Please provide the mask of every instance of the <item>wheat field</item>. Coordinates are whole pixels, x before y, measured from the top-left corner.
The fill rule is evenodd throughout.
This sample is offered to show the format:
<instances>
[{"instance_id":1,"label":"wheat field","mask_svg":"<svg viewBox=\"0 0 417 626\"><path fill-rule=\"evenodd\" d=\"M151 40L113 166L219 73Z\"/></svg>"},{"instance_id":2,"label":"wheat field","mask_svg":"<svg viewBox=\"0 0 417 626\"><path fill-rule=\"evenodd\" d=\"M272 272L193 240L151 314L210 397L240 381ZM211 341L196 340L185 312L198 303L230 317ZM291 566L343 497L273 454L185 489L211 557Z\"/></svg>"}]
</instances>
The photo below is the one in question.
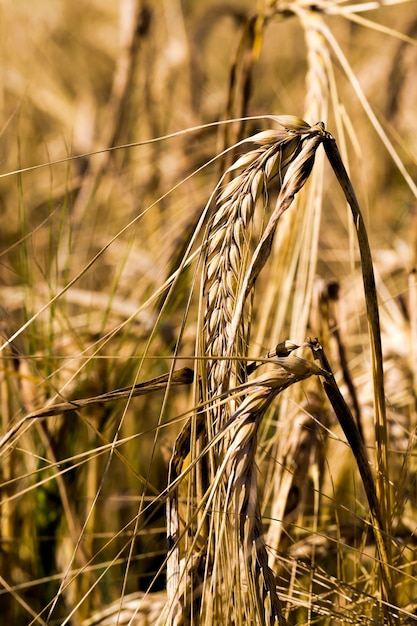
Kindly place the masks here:
<instances>
[{"instance_id":1,"label":"wheat field","mask_svg":"<svg viewBox=\"0 0 417 626\"><path fill-rule=\"evenodd\" d=\"M417 210L417 81L417 3L413 0L329 1L217 0L60 0L0 1L1 99L0 246L1 347L0 370L0 613L10 625L261 626L417 624Z\"/></svg>"}]
</instances>

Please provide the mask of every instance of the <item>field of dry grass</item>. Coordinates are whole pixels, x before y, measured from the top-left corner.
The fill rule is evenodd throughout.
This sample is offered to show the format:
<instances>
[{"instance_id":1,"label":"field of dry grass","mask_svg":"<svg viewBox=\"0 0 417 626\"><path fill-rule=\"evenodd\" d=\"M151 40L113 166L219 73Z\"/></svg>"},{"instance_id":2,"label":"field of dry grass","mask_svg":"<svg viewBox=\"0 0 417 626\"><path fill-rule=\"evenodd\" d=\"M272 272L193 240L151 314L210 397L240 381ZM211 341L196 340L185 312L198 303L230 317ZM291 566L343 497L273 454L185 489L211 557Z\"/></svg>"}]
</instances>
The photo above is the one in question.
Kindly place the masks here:
<instances>
[{"instance_id":1,"label":"field of dry grass","mask_svg":"<svg viewBox=\"0 0 417 626\"><path fill-rule=\"evenodd\" d=\"M0 344L0 613L7 623L19 625L277 625L417 624L417 137L416 124L417 5L415 0L348 1L214 0L64 0L0 1L1 134L0 145Z\"/></svg>"}]
</instances>

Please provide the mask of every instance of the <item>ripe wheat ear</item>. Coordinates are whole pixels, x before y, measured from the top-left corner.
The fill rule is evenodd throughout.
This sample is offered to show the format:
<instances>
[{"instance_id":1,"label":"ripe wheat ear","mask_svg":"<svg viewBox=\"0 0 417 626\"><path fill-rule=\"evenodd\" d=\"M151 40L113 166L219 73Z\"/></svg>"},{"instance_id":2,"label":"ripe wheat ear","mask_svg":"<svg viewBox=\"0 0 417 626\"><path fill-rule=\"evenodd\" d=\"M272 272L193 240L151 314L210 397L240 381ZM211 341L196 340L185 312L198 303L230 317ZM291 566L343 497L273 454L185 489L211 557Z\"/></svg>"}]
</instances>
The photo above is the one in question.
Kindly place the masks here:
<instances>
[{"instance_id":1,"label":"ripe wheat ear","mask_svg":"<svg viewBox=\"0 0 417 626\"><path fill-rule=\"evenodd\" d=\"M312 126L292 115L274 118L279 128L261 132L247 139L257 147L239 158L225 173L233 178L219 191L215 208L207 226L203 243L200 309L201 313L196 351L196 369L199 381L196 405L204 406L190 427L189 458L197 461L187 480L186 505L181 524L177 504L177 493L168 502L169 526L168 530L172 549L168 563L169 590L170 624L177 624L193 615L193 623L209 624L227 614L229 623L286 624L276 590L275 578L269 567L261 529L255 457L258 427L271 401L283 389L272 374L268 383L249 389L245 399L232 392L247 381L246 359L250 337L250 302L257 279L269 256L274 235L280 218L309 177L317 148L327 136L322 123ZM269 187L273 178L279 187L276 203L254 249L252 245L252 225L257 206L267 211L269 199ZM220 403L217 399L230 391L230 401ZM241 424L237 429L223 427L229 423ZM209 452L199 458L205 447ZM299 379L295 376L289 385ZM246 415L238 421L237 415Z\"/></svg>"}]
</instances>

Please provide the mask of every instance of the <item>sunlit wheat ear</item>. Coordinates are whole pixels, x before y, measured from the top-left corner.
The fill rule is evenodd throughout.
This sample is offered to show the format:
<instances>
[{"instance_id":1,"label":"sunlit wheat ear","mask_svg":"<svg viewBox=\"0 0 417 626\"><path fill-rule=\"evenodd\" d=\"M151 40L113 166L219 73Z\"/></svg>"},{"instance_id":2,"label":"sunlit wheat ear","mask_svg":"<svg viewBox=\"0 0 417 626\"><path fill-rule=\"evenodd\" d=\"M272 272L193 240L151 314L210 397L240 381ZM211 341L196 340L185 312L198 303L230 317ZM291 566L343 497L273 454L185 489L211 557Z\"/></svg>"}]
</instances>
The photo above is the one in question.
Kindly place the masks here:
<instances>
[{"instance_id":1,"label":"sunlit wheat ear","mask_svg":"<svg viewBox=\"0 0 417 626\"><path fill-rule=\"evenodd\" d=\"M203 448L209 443L210 451L193 468L187 486L187 507L182 525L187 531L183 547L178 544L180 525L175 506L168 508L169 525L177 536L168 564L169 597L173 617L169 623L178 623L192 614L202 613L207 625L231 610L234 597L251 622L253 614L258 624L273 624L280 613L275 587L267 566L266 553L259 529L260 522L251 521L243 539L240 524L234 524L225 539L223 512L228 510L236 500L228 495L234 482L239 483L242 474L252 495L242 501L241 508L251 505L253 511L260 509L256 488L249 487L253 474L245 476L243 458L253 461L256 445L257 418L251 453L247 449L238 463L239 452L247 445L242 442L230 448L231 429L227 428L220 439L218 435L236 412L242 397L230 397L230 401L220 404L217 398L246 381L247 374L245 361L249 340L249 302L258 276L269 257L274 236L280 217L306 182L312 169L317 148L327 135L321 122L312 127L303 120L292 116L274 118L279 128L262 132L248 139L258 147L239 158L225 173L233 177L220 192L203 241L202 288L197 354L197 366L200 394L195 401L205 405L203 428L197 433L196 425L190 429L190 459L198 459ZM279 196L257 244L251 242L251 225L257 205L268 206L268 185L275 177ZM256 413L262 416L275 393L248 393L249 402L260 402ZM225 459L230 460L234 469L228 469L234 481L226 483L218 468L225 468ZM212 514L202 510L199 503L206 498L208 490ZM194 595L180 590L186 580L191 581L191 588L200 590ZM198 551L199 571L197 576L195 565L198 544L202 546ZM260 605L264 607L261 621L259 609L253 608ZM201 534L208 540L196 541L195 537ZM237 457L232 461L230 450L235 450ZM239 609L235 617L238 624L241 613ZM200 583L201 574L204 580L203 590ZM241 548L249 543L252 548ZM259 554L255 559L253 550Z\"/></svg>"},{"instance_id":2,"label":"sunlit wheat ear","mask_svg":"<svg viewBox=\"0 0 417 626\"><path fill-rule=\"evenodd\" d=\"M247 302L259 272L266 260L279 215L291 204L293 198L308 178L314 157L315 149L321 141L319 127L310 127L304 120L291 116L276 117L279 129L261 132L247 140L259 146L239 158L229 169L227 173L232 175L239 172L223 189L217 199L216 208L207 229L202 281L204 314L201 344L197 353L210 357L204 364L202 379L207 396L216 395L245 380L245 371L238 358L246 355L249 338L249 315ZM256 205L262 201L264 209L268 201L268 186L273 178L277 179L280 192L277 207L254 256L250 262L251 225ZM221 422L227 421L227 412L223 410ZM229 361L223 357L239 357ZM314 147L310 144L314 137ZM223 360L215 360L220 355Z\"/></svg>"},{"instance_id":3,"label":"sunlit wheat ear","mask_svg":"<svg viewBox=\"0 0 417 626\"><path fill-rule=\"evenodd\" d=\"M265 373L244 386L248 393L241 405L205 449L205 454L221 438L227 437L229 442L226 453L217 468L202 502L194 502L193 511L200 509L201 517L200 530L206 516L210 530L208 541L214 542L216 548L208 564L206 550L196 547L202 543L194 536L194 550L183 556L177 572L172 563L168 562L168 591L170 616L166 624L190 623L190 614L194 615L194 623L212 624L213 620L227 617L226 623L285 624L276 589L275 577L268 565L267 553L262 535L258 489L257 469L255 459L258 429L269 406L276 396L295 382L325 372L313 363L294 356L274 358L278 369ZM188 456L191 427L189 422L178 437L171 463L171 480L176 480ZM169 497L168 514L172 554L176 554L180 539L180 526L175 492ZM200 432L205 423L201 420L197 427Z\"/></svg>"},{"instance_id":4,"label":"sunlit wheat ear","mask_svg":"<svg viewBox=\"0 0 417 626\"><path fill-rule=\"evenodd\" d=\"M280 365L279 369L266 373L254 380L250 392L230 420L232 425L231 440L223 462L218 471L215 483L224 481L227 495L223 512L218 515L220 526L218 533L222 548L216 552L221 556L215 559L212 576L221 576L221 572L235 567L238 571L234 572L236 586L235 593L237 604L243 606L246 623L263 624L286 624L276 590L275 576L269 567L267 553L263 538L256 462L257 436L259 427L267 409L275 397L285 389L294 383L324 371L309 362L294 356L276 359ZM226 555L226 562L222 563L221 555Z\"/></svg>"}]
</instances>

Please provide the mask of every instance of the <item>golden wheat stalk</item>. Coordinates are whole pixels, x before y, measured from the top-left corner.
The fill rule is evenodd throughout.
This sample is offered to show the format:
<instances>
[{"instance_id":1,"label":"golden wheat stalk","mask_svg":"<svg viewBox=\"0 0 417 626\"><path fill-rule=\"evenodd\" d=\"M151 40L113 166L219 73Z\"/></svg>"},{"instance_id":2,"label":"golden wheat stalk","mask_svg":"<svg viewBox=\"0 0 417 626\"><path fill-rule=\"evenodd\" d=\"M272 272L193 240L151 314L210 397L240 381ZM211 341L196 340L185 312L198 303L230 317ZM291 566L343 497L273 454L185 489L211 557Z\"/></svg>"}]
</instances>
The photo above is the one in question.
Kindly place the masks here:
<instances>
[{"instance_id":1,"label":"golden wheat stalk","mask_svg":"<svg viewBox=\"0 0 417 626\"><path fill-rule=\"evenodd\" d=\"M205 426L198 442L196 423L189 431L194 438L190 443L191 462L199 458L206 444L211 444L209 453L196 464L187 486L187 505L183 526L187 531L182 554L179 544L180 526L178 512L168 502L169 536L177 538L168 565L169 588L172 624L188 619L190 613L203 615L206 624L229 608L231 596L241 598L241 607L248 618L259 599L269 607L262 618L257 610L257 623L270 624L282 619L274 581L267 564L266 551L259 527L254 518L245 534L246 548L242 549L242 530L238 524L228 533L224 533L224 517L220 512L227 511L230 505L230 486L218 479L219 469L230 456L231 445L233 439L229 428L221 438L217 436L239 408L241 397L235 398L232 393L229 402L219 403L217 399L246 381L247 375L245 360L249 342L248 304L260 272L268 259L278 222L310 175L317 149L327 135L321 123L313 127L293 115L275 118L279 128L262 132L248 139L258 147L237 159L225 174L237 174L220 192L215 210L208 224L203 245L202 296L202 319L196 354L206 357L201 362L196 359L200 385L197 401L204 404ZM263 199L264 210L268 202L268 186L275 177L279 191L275 206L255 249L251 255L251 226L257 204ZM242 506L251 507L246 514L256 517L259 506L255 474L246 468L246 487L253 497L242 502ZM208 489L210 493L211 514L200 506ZM185 580L195 590L194 594L179 590L181 578L183 588ZM234 475L237 484L240 480L239 465L235 459ZM253 436L253 449L247 458L254 458L257 436ZM200 533L210 539L205 543L195 540ZM267 395L269 400L261 403L266 409L276 392ZM258 396L249 393L250 403ZM224 579L224 568L231 574ZM247 589L246 601L242 589ZM248 565L242 569L241 562Z\"/></svg>"},{"instance_id":2,"label":"golden wheat stalk","mask_svg":"<svg viewBox=\"0 0 417 626\"><path fill-rule=\"evenodd\" d=\"M274 257L268 265L276 267L268 291L272 293L270 309L265 311L264 317L269 323L258 329L256 340L264 341L265 331L269 332L269 337L279 337L284 325L291 324L284 333L299 340L311 332L311 311L319 259L320 224L322 219L324 184L324 153L320 150L316 158L307 189L296 198L294 205L286 218L286 227L277 231L278 240L273 251ZM294 386L280 403L279 412L279 435L274 444L276 462L269 481L270 489L265 499L270 501L270 515L274 522L269 524L265 538L272 554L280 549L284 514L295 508L295 500L299 514L298 523L304 523L301 513L305 508L309 485L313 486L315 519L319 520L319 515L322 472L321 465L324 438L319 439L309 416L295 408L305 404L305 391L299 386ZM328 120L329 98L337 101L328 47L321 32L322 14L298 3L293 3L292 8L301 23L306 47L307 72L305 78L304 117L309 120Z\"/></svg>"}]
</instances>

